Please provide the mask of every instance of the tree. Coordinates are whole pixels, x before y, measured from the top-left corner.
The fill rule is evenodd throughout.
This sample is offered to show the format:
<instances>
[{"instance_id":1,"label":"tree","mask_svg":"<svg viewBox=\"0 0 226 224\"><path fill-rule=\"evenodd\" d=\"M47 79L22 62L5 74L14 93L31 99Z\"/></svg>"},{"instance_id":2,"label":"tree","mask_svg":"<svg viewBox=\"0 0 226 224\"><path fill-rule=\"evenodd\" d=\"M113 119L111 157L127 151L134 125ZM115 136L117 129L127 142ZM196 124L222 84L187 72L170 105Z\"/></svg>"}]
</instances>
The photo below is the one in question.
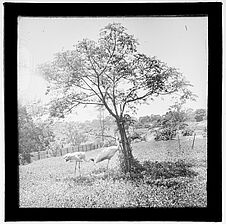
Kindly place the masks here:
<instances>
[{"instance_id":1,"label":"tree","mask_svg":"<svg viewBox=\"0 0 226 224\"><path fill-rule=\"evenodd\" d=\"M118 23L109 24L100 31L100 36L97 42L86 39L84 39L75 46L74 50L70 50L62 52L56 54L55 58L52 62L39 66L43 75L50 83L50 90L55 98L51 101L50 112L51 116L63 117L74 108L80 105L99 105L104 106L108 113L114 118L117 125L122 143L123 162L122 167L124 173L130 172L134 161L130 144L125 129L125 121L124 117L126 113L135 112L138 105L144 103L149 99L153 100L156 97L171 94L177 92L184 99L190 98L191 92L187 87L190 85L178 70L169 66L155 57L150 57L137 51L138 41L131 35L126 32L126 28Z\"/></svg>"},{"instance_id":2,"label":"tree","mask_svg":"<svg viewBox=\"0 0 226 224\"><path fill-rule=\"evenodd\" d=\"M18 134L19 140L19 152L21 156L21 160L23 165L25 162L30 163L31 161L30 154L32 143L31 138L28 137L31 135L30 130L34 128L34 125L31 117L27 112L25 105L24 107L19 101L18 106L18 130L19 136Z\"/></svg>"},{"instance_id":3,"label":"tree","mask_svg":"<svg viewBox=\"0 0 226 224\"><path fill-rule=\"evenodd\" d=\"M195 112L195 118L196 122L203 121L205 118L206 120L206 110L204 109L197 109Z\"/></svg>"},{"instance_id":4,"label":"tree","mask_svg":"<svg viewBox=\"0 0 226 224\"><path fill-rule=\"evenodd\" d=\"M186 114L187 120L193 122L191 121L195 121L195 120L194 116L195 118L194 110L192 108L188 108L186 111Z\"/></svg>"},{"instance_id":5,"label":"tree","mask_svg":"<svg viewBox=\"0 0 226 224\"><path fill-rule=\"evenodd\" d=\"M50 142L54 140L54 136L52 132L46 124L41 122L42 123L35 124L31 116L27 111L26 106L23 106L19 101L18 106L18 122L19 144L19 152L21 155L22 160L28 162L26 163L30 163L30 153L32 152L45 150L49 146Z\"/></svg>"},{"instance_id":6,"label":"tree","mask_svg":"<svg viewBox=\"0 0 226 224\"><path fill-rule=\"evenodd\" d=\"M139 118L139 123L142 124L143 127L148 128L150 127L151 117L147 115L148 116L143 116Z\"/></svg>"},{"instance_id":7,"label":"tree","mask_svg":"<svg viewBox=\"0 0 226 224\"><path fill-rule=\"evenodd\" d=\"M151 121L151 125L150 129L153 128L157 127L158 125L158 121L161 120L161 115L153 115L152 113L150 117Z\"/></svg>"},{"instance_id":8,"label":"tree","mask_svg":"<svg viewBox=\"0 0 226 224\"><path fill-rule=\"evenodd\" d=\"M182 105L186 102L182 101L179 101L181 102L176 102L174 105L170 106L169 111L159 119L156 126L161 128L160 129L157 133L156 141L157 140L163 140L161 139L167 140L171 140L174 136L175 138L176 134L179 130L183 130L182 133L184 136L187 135L191 135L193 132L193 130L188 128L188 124L184 122L190 119L190 113L192 113L192 109L186 110L182 110Z\"/></svg>"},{"instance_id":9,"label":"tree","mask_svg":"<svg viewBox=\"0 0 226 224\"><path fill-rule=\"evenodd\" d=\"M101 139L102 143L104 142L105 128L106 130L104 115L105 117L104 112L104 107L102 106L98 106L99 116L98 115L99 121Z\"/></svg>"},{"instance_id":10,"label":"tree","mask_svg":"<svg viewBox=\"0 0 226 224\"><path fill-rule=\"evenodd\" d=\"M64 136L64 141L67 143L71 143L72 146L77 146L81 144L81 143L86 141L87 137L85 131L81 128L82 126L77 122L63 122L65 123L60 125L60 131L59 129L60 134Z\"/></svg>"},{"instance_id":11,"label":"tree","mask_svg":"<svg viewBox=\"0 0 226 224\"><path fill-rule=\"evenodd\" d=\"M167 111L165 115L164 114L158 122L159 124L157 125L163 128L169 128L173 130L177 130L180 129L180 126L183 125L187 118L186 114L184 110L182 110L182 105L183 103L179 102L181 103L176 102L174 105L170 106L168 111Z\"/></svg>"},{"instance_id":12,"label":"tree","mask_svg":"<svg viewBox=\"0 0 226 224\"><path fill-rule=\"evenodd\" d=\"M167 118L171 121L172 125L173 126L177 129L180 129L180 126L183 125L187 118L186 113L183 109L182 111L182 105L184 104L183 100L182 102L176 102L174 105L170 106L168 116L169 114L169 118Z\"/></svg>"}]
</instances>

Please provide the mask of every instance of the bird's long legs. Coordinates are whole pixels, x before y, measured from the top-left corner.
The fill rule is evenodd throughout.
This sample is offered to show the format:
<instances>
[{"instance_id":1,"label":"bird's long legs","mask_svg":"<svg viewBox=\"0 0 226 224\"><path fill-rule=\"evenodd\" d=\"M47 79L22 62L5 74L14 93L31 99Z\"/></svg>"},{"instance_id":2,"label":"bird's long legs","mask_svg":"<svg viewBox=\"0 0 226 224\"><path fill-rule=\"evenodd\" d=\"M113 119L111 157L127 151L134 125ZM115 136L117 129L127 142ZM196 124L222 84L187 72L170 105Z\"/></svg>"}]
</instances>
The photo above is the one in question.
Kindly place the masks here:
<instances>
[{"instance_id":1,"label":"bird's long legs","mask_svg":"<svg viewBox=\"0 0 226 224\"><path fill-rule=\"evenodd\" d=\"M110 160L108 158L107 169L108 171L109 162Z\"/></svg>"},{"instance_id":2,"label":"bird's long legs","mask_svg":"<svg viewBox=\"0 0 226 224\"><path fill-rule=\"evenodd\" d=\"M109 158L108 160L107 167L108 179L109 177L109 172L108 168L110 160Z\"/></svg>"},{"instance_id":3,"label":"bird's long legs","mask_svg":"<svg viewBox=\"0 0 226 224\"><path fill-rule=\"evenodd\" d=\"M79 171L81 177L81 173L80 166L81 162L77 163L79 164Z\"/></svg>"},{"instance_id":4,"label":"bird's long legs","mask_svg":"<svg viewBox=\"0 0 226 224\"><path fill-rule=\"evenodd\" d=\"M75 163L75 175L76 177L76 173L77 161Z\"/></svg>"},{"instance_id":5,"label":"bird's long legs","mask_svg":"<svg viewBox=\"0 0 226 224\"><path fill-rule=\"evenodd\" d=\"M81 171L80 170L81 164L80 166L81 162L77 162L76 160L75 165L75 177L76 175L77 163L78 165L78 169L79 171L78 170L80 177L81 175Z\"/></svg>"}]
</instances>

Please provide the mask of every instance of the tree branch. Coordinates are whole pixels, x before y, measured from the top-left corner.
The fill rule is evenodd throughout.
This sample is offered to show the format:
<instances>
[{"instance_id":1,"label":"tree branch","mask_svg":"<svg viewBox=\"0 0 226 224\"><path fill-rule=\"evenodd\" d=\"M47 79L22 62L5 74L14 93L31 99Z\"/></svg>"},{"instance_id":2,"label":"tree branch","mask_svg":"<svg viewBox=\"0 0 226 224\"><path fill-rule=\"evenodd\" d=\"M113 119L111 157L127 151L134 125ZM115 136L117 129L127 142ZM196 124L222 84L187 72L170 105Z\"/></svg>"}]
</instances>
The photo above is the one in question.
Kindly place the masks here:
<instances>
[{"instance_id":1,"label":"tree branch","mask_svg":"<svg viewBox=\"0 0 226 224\"><path fill-rule=\"evenodd\" d=\"M108 60L105 66L101 72L100 71L100 75L106 70L107 66L111 59L114 54L116 47L116 41L117 43L116 38L115 36L115 40L113 49L111 55L110 55Z\"/></svg>"},{"instance_id":2,"label":"tree branch","mask_svg":"<svg viewBox=\"0 0 226 224\"><path fill-rule=\"evenodd\" d=\"M85 82L85 83L97 96L100 100L102 100L98 93L86 82L87 81L83 79L85 78L81 78L82 81ZM86 78L87 78L87 77L86 76Z\"/></svg>"},{"instance_id":3,"label":"tree branch","mask_svg":"<svg viewBox=\"0 0 226 224\"><path fill-rule=\"evenodd\" d=\"M117 118L117 117L112 111L107 104L105 99L106 95L106 93L104 96L102 90L100 88L100 84L99 75L97 78L97 85L99 86L97 86L100 93L102 97L102 101L104 105L108 111L113 117Z\"/></svg>"},{"instance_id":4,"label":"tree branch","mask_svg":"<svg viewBox=\"0 0 226 224\"><path fill-rule=\"evenodd\" d=\"M75 104L73 104L70 108L65 111L65 113L71 112L72 109L77 106L81 104L87 105L85 104L96 105L102 105L100 106L104 105L102 103L94 102L83 102L78 100L74 100L73 101L77 103Z\"/></svg>"},{"instance_id":5,"label":"tree branch","mask_svg":"<svg viewBox=\"0 0 226 224\"><path fill-rule=\"evenodd\" d=\"M76 102L80 104L90 104L103 106L103 103L97 102L92 102L84 101L74 100L74 102Z\"/></svg>"},{"instance_id":6,"label":"tree branch","mask_svg":"<svg viewBox=\"0 0 226 224\"><path fill-rule=\"evenodd\" d=\"M92 56L92 59L96 65L97 65L100 70L101 68L94 58Z\"/></svg>"},{"instance_id":7,"label":"tree branch","mask_svg":"<svg viewBox=\"0 0 226 224\"><path fill-rule=\"evenodd\" d=\"M115 90L115 82L113 85L112 95L114 96L110 99L112 99L112 101L115 111L116 115L119 116L118 113L116 105L116 101Z\"/></svg>"},{"instance_id":8,"label":"tree branch","mask_svg":"<svg viewBox=\"0 0 226 224\"><path fill-rule=\"evenodd\" d=\"M73 86L75 86L84 90L91 91L93 92L93 90L88 88L86 88L80 85L73 84Z\"/></svg>"}]
</instances>

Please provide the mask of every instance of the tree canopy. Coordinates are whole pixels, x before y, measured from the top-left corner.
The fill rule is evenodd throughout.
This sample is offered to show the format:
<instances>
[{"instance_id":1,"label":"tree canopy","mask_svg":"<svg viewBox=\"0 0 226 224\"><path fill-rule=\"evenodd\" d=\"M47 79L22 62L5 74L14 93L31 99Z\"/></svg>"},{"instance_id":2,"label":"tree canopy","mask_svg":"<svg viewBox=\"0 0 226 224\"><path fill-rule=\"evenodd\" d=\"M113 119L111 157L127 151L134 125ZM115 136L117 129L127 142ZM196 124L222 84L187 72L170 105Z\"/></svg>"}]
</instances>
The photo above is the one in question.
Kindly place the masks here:
<instances>
[{"instance_id":1,"label":"tree canopy","mask_svg":"<svg viewBox=\"0 0 226 224\"><path fill-rule=\"evenodd\" d=\"M195 112L195 118L197 122L201 121L205 119L206 119L207 114L205 109L197 109Z\"/></svg>"},{"instance_id":2,"label":"tree canopy","mask_svg":"<svg viewBox=\"0 0 226 224\"><path fill-rule=\"evenodd\" d=\"M98 105L103 105L113 117L122 117L126 110L135 110L137 104L145 102L148 98L152 99L160 95L166 95L171 93L180 92L182 98L188 98L192 93L186 88L190 85L178 70L169 66L155 57L149 57L137 51L138 42L133 36L126 33L126 28L119 24L113 24L108 25L101 30L99 39L97 42L85 39L75 45L73 50L69 50L57 53L54 60L50 63L40 66L42 73L47 80L51 83L50 88L53 95L57 96L57 100L52 99L50 111L52 116L64 116L64 112L69 112L75 107L80 104L85 105L91 104Z\"/></svg>"},{"instance_id":3,"label":"tree canopy","mask_svg":"<svg viewBox=\"0 0 226 224\"><path fill-rule=\"evenodd\" d=\"M54 135L53 133L48 126L44 123L40 123L38 124L33 122L32 116L28 113L26 107L19 102L18 107L18 118L19 148L19 152L22 156L22 159L26 160L26 162L30 163L30 154L31 152L42 151L46 149L49 146L50 142L54 140Z\"/></svg>"}]
</instances>

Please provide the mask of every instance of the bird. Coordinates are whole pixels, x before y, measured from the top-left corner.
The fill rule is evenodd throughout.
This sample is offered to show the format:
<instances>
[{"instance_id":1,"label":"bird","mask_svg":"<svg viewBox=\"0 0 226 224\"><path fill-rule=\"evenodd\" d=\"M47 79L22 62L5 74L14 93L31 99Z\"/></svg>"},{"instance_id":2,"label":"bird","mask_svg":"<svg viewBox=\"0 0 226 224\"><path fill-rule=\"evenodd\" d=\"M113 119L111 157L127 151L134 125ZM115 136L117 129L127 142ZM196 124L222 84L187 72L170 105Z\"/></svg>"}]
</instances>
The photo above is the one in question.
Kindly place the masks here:
<instances>
[{"instance_id":1,"label":"bird","mask_svg":"<svg viewBox=\"0 0 226 224\"><path fill-rule=\"evenodd\" d=\"M95 164L101 162L105 160L108 160L107 166L107 170L108 170L108 166L111 159L115 154L118 150L119 150L121 141L118 140L120 139L116 139L117 146L116 144L116 146L112 146L103 148L99 154L97 155L95 159L91 158L90 161L94 162Z\"/></svg>"},{"instance_id":2,"label":"bird","mask_svg":"<svg viewBox=\"0 0 226 224\"><path fill-rule=\"evenodd\" d=\"M78 162L80 176L81 176L80 167L80 163L83 162L87 162L91 161L86 159L86 155L85 152L74 152L72 153L68 153L63 156L63 160L64 158L66 162L71 161L69 162L75 161L75 176L76 174L76 170L77 164Z\"/></svg>"}]
</instances>

